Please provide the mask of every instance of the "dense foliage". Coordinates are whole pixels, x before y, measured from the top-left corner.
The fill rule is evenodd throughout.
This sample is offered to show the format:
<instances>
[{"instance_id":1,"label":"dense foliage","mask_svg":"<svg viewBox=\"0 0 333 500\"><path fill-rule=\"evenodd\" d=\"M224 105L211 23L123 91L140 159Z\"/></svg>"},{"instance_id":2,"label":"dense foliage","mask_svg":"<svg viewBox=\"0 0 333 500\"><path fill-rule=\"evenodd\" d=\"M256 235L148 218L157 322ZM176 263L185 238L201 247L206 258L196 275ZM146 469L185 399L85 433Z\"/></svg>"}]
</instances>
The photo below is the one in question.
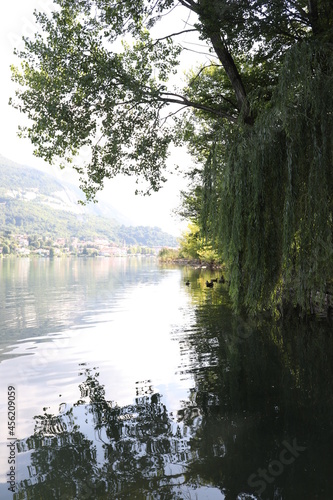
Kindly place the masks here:
<instances>
[{"instance_id":1,"label":"dense foliage","mask_svg":"<svg viewBox=\"0 0 333 500\"><path fill-rule=\"evenodd\" d=\"M255 310L259 307L268 307L287 298L305 310L312 310L315 302L325 302L327 293L332 291L333 265L333 108L332 91L333 61L331 48L315 40L297 44L289 50L280 69L279 80L272 93L272 98L260 111L253 125L249 127L241 123L231 128L217 131L214 123L196 138L194 132L193 119L189 120L186 133L194 154L203 156L203 167L190 196L185 195L184 204L185 211L200 223L208 238L213 240L228 264L231 282L231 295L236 306L244 305L248 310Z\"/></svg>"},{"instance_id":2,"label":"dense foliage","mask_svg":"<svg viewBox=\"0 0 333 500\"><path fill-rule=\"evenodd\" d=\"M50 16L35 14L42 32L26 42L26 49L19 54L23 61L21 70L13 68L13 78L21 86L14 104L32 119L31 124L21 133L30 137L38 155L49 161L72 161L83 147L89 147L91 154L84 166L77 165L87 198L91 199L103 184L103 179L121 173L142 177L148 182L147 190L158 190L164 180L163 172L170 142L186 142L197 161L185 208L228 265L231 282L231 295L235 307L255 311L287 298L305 310L310 309L314 301L324 301L333 276L333 211L332 78L333 10L331 0L250 0L235 2L227 0L161 0L155 1L55 0L56 11ZM170 87L168 81L177 68L177 59L182 47L177 42L179 32L156 38L156 25L168 13L176 19L192 16L181 33L195 30L211 54L196 71L189 72L187 87L181 90ZM165 119L169 103L179 106L178 123L172 127ZM117 43L126 37L127 42Z\"/></svg>"}]
</instances>

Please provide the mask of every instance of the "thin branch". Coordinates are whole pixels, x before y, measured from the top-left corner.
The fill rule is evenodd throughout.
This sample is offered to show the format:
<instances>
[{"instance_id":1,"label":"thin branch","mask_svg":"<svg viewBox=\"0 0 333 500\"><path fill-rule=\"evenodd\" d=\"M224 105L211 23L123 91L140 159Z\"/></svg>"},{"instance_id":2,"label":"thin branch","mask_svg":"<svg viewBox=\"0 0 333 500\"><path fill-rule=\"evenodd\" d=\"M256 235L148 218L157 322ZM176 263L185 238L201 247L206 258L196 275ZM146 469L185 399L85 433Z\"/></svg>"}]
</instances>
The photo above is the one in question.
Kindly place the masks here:
<instances>
[{"instance_id":1,"label":"thin branch","mask_svg":"<svg viewBox=\"0 0 333 500\"><path fill-rule=\"evenodd\" d=\"M152 16L156 7L158 3L158 0L156 0L155 4L153 5L147 13L147 14L144 20L144 23Z\"/></svg>"},{"instance_id":2,"label":"thin branch","mask_svg":"<svg viewBox=\"0 0 333 500\"><path fill-rule=\"evenodd\" d=\"M206 69L211 67L222 68L222 66L217 64L207 64L209 65L202 66L196 75L191 79L191 83L192 83L197 79L198 79L201 73ZM221 94L219 94L221 98L229 104L236 110L237 110L237 107L233 101L232 103L232 101Z\"/></svg>"},{"instance_id":3,"label":"thin branch","mask_svg":"<svg viewBox=\"0 0 333 500\"><path fill-rule=\"evenodd\" d=\"M229 99L222 94L220 94L220 93L216 96L219 97L224 101L234 108L235 111L238 111L238 109L235 103L230 99ZM210 102L209 101L213 102L214 97L212 95L211 97L207 96L206 98L206 102Z\"/></svg>"},{"instance_id":4,"label":"thin branch","mask_svg":"<svg viewBox=\"0 0 333 500\"><path fill-rule=\"evenodd\" d=\"M147 95L139 100L139 101L134 98L111 104L113 108L124 106L132 106L126 112L126 114L141 105L151 104L153 102L157 103L178 104L183 107L167 116L171 116L181 111L186 107L201 110L226 119L233 123L237 123L237 116L228 113L224 111L202 103L193 101L180 94L171 92L161 92L157 95L150 95L149 88L147 87ZM225 100L229 103L232 104L229 100L221 96Z\"/></svg>"},{"instance_id":5,"label":"thin branch","mask_svg":"<svg viewBox=\"0 0 333 500\"><path fill-rule=\"evenodd\" d=\"M187 21L186 21L182 19L181 20L184 24L184 26L188 26L192 27L196 25L193 23L189 23L188 21L190 17L191 13L190 11L188 18L187 17Z\"/></svg>"},{"instance_id":6,"label":"thin branch","mask_svg":"<svg viewBox=\"0 0 333 500\"><path fill-rule=\"evenodd\" d=\"M187 107L189 106L185 105L183 106L177 110L173 112L168 114L168 115L163 118L162 117L160 118L161 124L162 127L164 125L169 118L179 113L185 109L189 108Z\"/></svg>"},{"instance_id":7,"label":"thin branch","mask_svg":"<svg viewBox=\"0 0 333 500\"><path fill-rule=\"evenodd\" d=\"M218 116L224 118L233 123L237 123L237 117L230 115L225 112L190 100L183 96L177 94L162 92L158 99L163 102L170 103L180 104L184 106L193 107L191 108L202 110ZM163 94L167 97L162 97Z\"/></svg>"},{"instance_id":8,"label":"thin branch","mask_svg":"<svg viewBox=\"0 0 333 500\"><path fill-rule=\"evenodd\" d=\"M212 67L221 68L221 65L216 64L212 63L210 64L209 64L202 66L198 72L195 76L191 81L195 81L205 69Z\"/></svg>"},{"instance_id":9,"label":"thin branch","mask_svg":"<svg viewBox=\"0 0 333 500\"><path fill-rule=\"evenodd\" d=\"M159 18L162 18L168 15L174 10L178 7L178 5L174 5L170 10L164 13L159 14Z\"/></svg>"},{"instance_id":10,"label":"thin branch","mask_svg":"<svg viewBox=\"0 0 333 500\"><path fill-rule=\"evenodd\" d=\"M185 33L198 31L195 29L186 29L188 30L183 30L179 32L172 33L166 36L159 38L155 40L155 43L162 40L170 38L174 36L176 36Z\"/></svg>"},{"instance_id":11,"label":"thin branch","mask_svg":"<svg viewBox=\"0 0 333 500\"><path fill-rule=\"evenodd\" d=\"M188 22L191 16L191 11L189 10L188 14L187 19L184 23L184 28L189 25Z\"/></svg>"},{"instance_id":12,"label":"thin branch","mask_svg":"<svg viewBox=\"0 0 333 500\"><path fill-rule=\"evenodd\" d=\"M185 41L183 42L181 42L187 45L193 45L201 47L209 48L210 47L206 44L202 43L191 42Z\"/></svg>"},{"instance_id":13,"label":"thin branch","mask_svg":"<svg viewBox=\"0 0 333 500\"><path fill-rule=\"evenodd\" d=\"M219 59L219 57L217 55L210 53L198 51L192 49L186 48L188 47L183 47L183 45L181 44L182 49L184 50L198 54L199 54L214 58ZM184 42L182 43L187 43L188 42Z\"/></svg>"},{"instance_id":14,"label":"thin branch","mask_svg":"<svg viewBox=\"0 0 333 500\"><path fill-rule=\"evenodd\" d=\"M172 98L175 97L181 99L186 100L186 97L183 96L177 93L169 92L164 92L162 91L160 95L171 96Z\"/></svg>"}]
</instances>

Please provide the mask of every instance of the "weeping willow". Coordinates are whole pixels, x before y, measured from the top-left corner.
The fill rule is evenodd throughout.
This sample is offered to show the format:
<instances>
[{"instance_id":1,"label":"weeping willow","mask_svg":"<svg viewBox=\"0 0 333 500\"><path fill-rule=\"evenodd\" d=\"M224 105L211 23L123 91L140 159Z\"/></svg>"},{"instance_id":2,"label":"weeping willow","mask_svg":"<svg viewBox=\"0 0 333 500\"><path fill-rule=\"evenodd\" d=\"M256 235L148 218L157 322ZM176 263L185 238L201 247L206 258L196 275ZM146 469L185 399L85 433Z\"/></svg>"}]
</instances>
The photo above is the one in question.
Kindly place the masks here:
<instances>
[{"instance_id":1,"label":"weeping willow","mask_svg":"<svg viewBox=\"0 0 333 500\"><path fill-rule=\"evenodd\" d=\"M216 183L216 171L220 174L212 210L211 194L214 190L206 190L206 217L229 267L231 296L236 309L243 307L252 312L270 307L285 298L306 312L316 303L323 302L333 277L333 60L332 47L312 42L304 42L293 47L286 56L279 77L279 81L270 104L258 112L254 127L240 125L230 132L225 142L225 152L223 166L215 164L217 156L212 153L207 163Z\"/></svg>"}]
</instances>

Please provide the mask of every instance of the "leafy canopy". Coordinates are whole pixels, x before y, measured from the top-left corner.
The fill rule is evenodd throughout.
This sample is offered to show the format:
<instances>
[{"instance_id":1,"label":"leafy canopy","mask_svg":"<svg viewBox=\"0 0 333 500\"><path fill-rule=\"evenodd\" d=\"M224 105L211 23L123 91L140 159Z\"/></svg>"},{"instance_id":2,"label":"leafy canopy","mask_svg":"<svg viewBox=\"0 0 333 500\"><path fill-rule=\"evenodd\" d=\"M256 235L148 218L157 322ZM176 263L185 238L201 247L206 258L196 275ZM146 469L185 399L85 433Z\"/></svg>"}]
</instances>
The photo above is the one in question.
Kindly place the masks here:
<instances>
[{"instance_id":1,"label":"leafy canopy","mask_svg":"<svg viewBox=\"0 0 333 500\"><path fill-rule=\"evenodd\" d=\"M293 42L310 30L311 20L306 1L280 1L242 0L238 2L227 0L185 0L180 2L173 0L108 1L104 0L54 0L55 10L49 18L43 13L34 13L40 30L33 40L25 39L25 50L17 54L22 60L21 69L13 68L13 78L20 86L13 104L31 119L31 125L21 128L21 134L30 138L35 148L35 154L49 162L60 161L61 166L73 162L78 153L83 152L86 158L84 166L73 163L82 178L82 187L88 200L93 199L97 190L103 187L103 180L121 172L127 175L142 176L148 184L148 190L158 190L164 181L163 172L170 142L177 139L165 119L168 104L197 109L219 121L226 120L235 123L242 112L245 121L252 123L248 92L259 87L269 96L270 88L276 78L276 67L282 55ZM217 64L215 71L199 73L196 86L180 91L168 86L168 79L177 69L181 48L177 34L155 39L150 33L167 14L176 19L186 18L188 10L192 15L193 27L186 26L184 31L195 30L206 43Z\"/></svg>"},{"instance_id":2,"label":"leafy canopy","mask_svg":"<svg viewBox=\"0 0 333 500\"><path fill-rule=\"evenodd\" d=\"M21 130L22 135L30 137L38 155L50 162L60 159L62 163L73 162L82 179L82 186L88 200L93 199L105 180L121 172L145 180L149 190L158 190L165 180L163 175L170 142L186 142L197 161L193 174L193 189L188 195L185 209L227 262L231 279L231 294L235 308L243 306L252 311L283 299L287 290L291 291L293 300L304 308L311 308L318 298L323 301L333 275L333 207L332 148L333 126L332 80L333 12L331 0L143 0L137 2L108 0L54 0L55 10L50 18L43 14L35 13L40 30L33 40L25 39L25 50L18 54L22 61L21 69L13 69L13 78L19 85L14 105L31 118L31 125ZM179 35L195 29L210 54L196 71L188 72L187 85L182 89L173 88L170 77L180 70L179 59L182 50ZM183 30L159 37L159 25L167 14L170 19L189 19ZM86 161L83 166L75 164L75 156L86 151ZM166 119L176 115L176 124Z\"/></svg>"}]
</instances>

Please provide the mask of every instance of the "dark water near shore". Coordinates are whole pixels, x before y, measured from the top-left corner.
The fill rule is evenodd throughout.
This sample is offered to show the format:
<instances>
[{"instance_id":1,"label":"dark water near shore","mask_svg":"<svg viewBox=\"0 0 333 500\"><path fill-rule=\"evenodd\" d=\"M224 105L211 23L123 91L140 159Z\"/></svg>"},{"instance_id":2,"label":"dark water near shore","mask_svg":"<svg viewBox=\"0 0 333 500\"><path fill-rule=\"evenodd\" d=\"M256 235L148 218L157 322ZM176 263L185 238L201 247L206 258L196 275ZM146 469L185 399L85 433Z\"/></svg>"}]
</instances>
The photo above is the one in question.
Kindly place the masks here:
<instances>
[{"instance_id":1,"label":"dark water near shore","mask_svg":"<svg viewBox=\"0 0 333 500\"><path fill-rule=\"evenodd\" d=\"M160 266L152 259L0 260L0 361L1 421L6 422L6 396L8 384L16 388L16 417L15 495L9 494L6 475L8 471L7 429L2 425L0 456L1 462L0 499L207 499L245 500L249 499L330 500L333 496L333 328L327 321L310 320L306 325L296 319L283 324L269 320L246 320L231 313L225 285L216 283L212 289L205 286L206 280L218 276L218 272Z\"/></svg>"}]
</instances>

